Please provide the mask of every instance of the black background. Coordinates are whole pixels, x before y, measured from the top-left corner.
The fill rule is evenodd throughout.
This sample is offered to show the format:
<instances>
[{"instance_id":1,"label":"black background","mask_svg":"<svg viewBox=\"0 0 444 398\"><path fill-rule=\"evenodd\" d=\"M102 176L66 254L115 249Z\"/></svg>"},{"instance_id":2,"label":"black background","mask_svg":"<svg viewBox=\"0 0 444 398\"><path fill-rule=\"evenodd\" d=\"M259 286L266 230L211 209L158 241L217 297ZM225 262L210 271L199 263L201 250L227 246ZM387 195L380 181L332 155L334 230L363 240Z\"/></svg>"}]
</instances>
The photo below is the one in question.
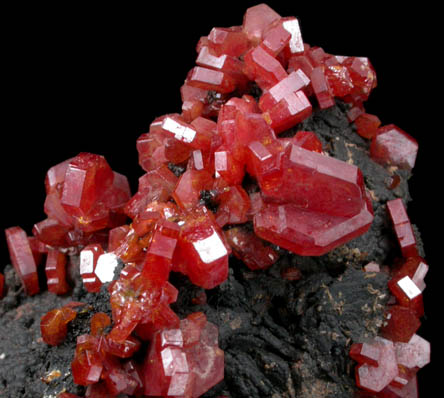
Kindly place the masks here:
<instances>
[{"instance_id":1,"label":"black background","mask_svg":"<svg viewBox=\"0 0 444 398\"><path fill-rule=\"evenodd\" d=\"M244 10L256 2L246 1L227 6L219 2L183 2L177 5L167 2L148 8L123 6L45 8L39 7L16 10L3 10L2 79L1 179L2 207L1 217L2 229L19 224L30 234L33 223L43 220L44 178L48 168L82 151L103 154L113 169L128 176L134 193L143 170L138 166L135 142L138 136L146 131L154 118L166 113L180 112L181 101L179 89L196 58L195 46L200 36L207 35L214 26L224 27L241 24ZM383 124L394 123L416 138L420 148L411 183L412 202L409 208L410 218L421 230L430 269L425 294L426 318L419 333L434 343L432 332L436 327L440 277L437 240L442 238L440 223L439 194L443 169L440 155L443 131L440 125L443 66L434 9L409 6L388 9L380 4L365 2L360 6L334 3L299 6L297 2L275 2L267 3L283 16L293 15L299 18L304 41L324 48L326 52L339 55L368 56L376 70L379 82L366 105L367 112L378 115ZM438 366L432 355L432 364L420 372L421 391L433 386L432 369ZM0 239L1 265L9 261L4 239Z\"/></svg>"}]
</instances>

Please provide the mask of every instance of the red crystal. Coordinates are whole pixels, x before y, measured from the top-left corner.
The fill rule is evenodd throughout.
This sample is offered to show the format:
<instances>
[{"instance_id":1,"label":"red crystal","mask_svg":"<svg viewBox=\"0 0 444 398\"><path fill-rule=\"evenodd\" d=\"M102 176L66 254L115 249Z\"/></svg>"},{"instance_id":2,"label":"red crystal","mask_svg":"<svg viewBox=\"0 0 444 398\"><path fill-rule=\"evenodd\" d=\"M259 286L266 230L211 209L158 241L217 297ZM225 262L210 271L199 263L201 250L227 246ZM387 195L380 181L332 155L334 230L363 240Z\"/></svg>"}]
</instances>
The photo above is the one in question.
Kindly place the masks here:
<instances>
[{"instance_id":1,"label":"red crystal","mask_svg":"<svg viewBox=\"0 0 444 398\"><path fill-rule=\"evenodd\" d=\"M106 327L107 327L111 324L111 320L108 315L102 312L98 312L93 315L90 322L91 324L91 335L94 336L99 336L103 334Z\"/></svg>"},{"instance_id":2,"label":"red crystal","mask_svg":"<svg viewBox=\"0 0 444 398\"><path fill-rule=\"evenodd\" d=\"M243 24L242 28L244 33L245 33L250 41L255 44L259 44L263 37L263 33L268 26L273 22L281 18L279 14L278 14L267 5L262 3L258 5L251 7L247 9L244 15Z\"/></svg>"},{"instance_id":3,"label":"red crystal","mask_svg":"<svg viewBox=\"0 0 444 398\"><path fill-rule=\"evenodd\" d=\"M5 290L5 279L3 274L1 272L0 275L0 299L3 298Z\"/></svg>"},{"instance_id":4,"label":"red crystal","mask_svg":"<svg viewBox=\"0 0 444 398\"><path fill-rule=\"evenodd\" d=\"M234 57L238 57L245 53L249 49L250 45L247 35L242 31L242 27L233 27L229 28L213 28L208 36L208 46L217 55L225 54Z\"/></svg>"},{"instance_id":5,"label":"red crystal","mask_svg":"<svg viewBox=\"0 0 444 398\"><path fill-rule=\"evenodd\" d=\"M225 244L222 233L212 216L206 208L202 206L189 211L186 215L181 229L176 251L173 260L173 264L175 269L187 275L193 283L206 289L211 289L223 282L228 277L228 260L229 252Z\"/></svg>"},{"instance_id":6,"label":"red crystal","mask_svg":"<svg viewBox=\"0 0 444 398\"><path fill-rule=\"evenodd\" d=\"M402 342L396 342L394 345L396 352L397 361L401 365L406 367L410 369L418 368L422 368L430 362L430 343L426 340L419 336L414 334L410 340L406 343Z\"/></svg>"},{"instance_id":7,"label":"red crystal","mask_svg":"<svg viewBox=\"0 0 444 398\"><path fill-rule=\"evenodd\" d=\"M382 351L380 346L376 344L362 343L356 343L351 345L350 352L350 357L356 361L361 364L365 364L376 367L379 366L379 362L381 355L381 351Z\"/></svg>"},{"instance_id":8,"label":"red crystal","mask_svg":"<svg viewBox=\"0 0 444 398\"><path fill-rule=\"evenodd\" d=\"M383 165L397 166L402 169L410 170L414 168L418 149L418 144L416 140L405 132L393 124L389 124L389 125L379 128L376 135L372 140L370 150L370 155L373 160Z\"/></svg>"},{"instance_id":9,"label":"red crystal","mask_svg":"<svg viewBox=\"0 0 444 398\"><path fill-rule=\"evenodd\" d=\"M77 344L74 358L71 364L71 367L74 383L85 386L99 382L103 369L103 365L101 355L97 350L97 346L98 342L94 336L86 335L77 336Z\"/></svg>"},{"instance_id":10,"label":"red crystal","mask_svg":"<svg viewBox=\"0 0 444 398\"><path fill-rule=\"evenodd\" d=\"M419 328L421 323L415 312L411 308L395 305L388 308L386 315L386 324L381 328L380 333L382 336L394 342L408 342Z\"/></svg>"},{"instance_id":11,"label":"red crystal","mask_svg":"<svg viewBox=\"0 0 444 398\"><path fill-rule=\"evenodd\" d=\"M364 113L357 117L354 121L358 134L363 137L368 139L372 139L374 137L378 134L378 129L381 123L380 119L375 115Z\"/></svg>"},{"instance_id":12,"label":"red crystal","mask_svg":"<svg viewBox=\"0 0 444 398\"><path fill-rule=\"evenodd\" d=\"M107 340L106 347L106 351L111 354L120 358L130 358L139 350L141 346L141 342L137 338L133 336L129 336L127 339L122 342L117 342L109 338Z\"/></svg>"},{"instance_id":13,"label":"red crystal","mask_svg":"<svg viewBox=\"0 0 444 398\"><path fill-rule=\"evenodd\" d=\"M271 55L261 47L259 46L247 52L244 57L245 67L244 72L250 79L255 81L261 89L269 89L288 76L282 65Z\"/></svg>"},{"instance_id":14,"label":"red crystal","mask_svg":"<svg viewBox=\"0 0 444 398\"><path fill-rule=\"evenodd\" d=\"M369 228L373 219L372 207L369 201L365 200L360 212L352 217L334 216L326 213L312 212L293 204L266 204L254 217L254 230L259 237L300 255L309 256L318 256L324 254L333 249L366 232Z\"/></svg>"},{"instance_id":15,"label":"red crystal","mask_svg":"<svg viewBox=\"0 0 444 398\"><path fill-rule=\"evenodd\" d=\"M260 46L271 55L275 57L289 44L291 37L290 32L283 27L282 24L278 24L267 30L261 43Z\"/></svg>"},{"instance_id":16,"label":"red crystal","mask_svg":"<svg viewBox=\"0 0 444 398\"><path fill-rule=\"evenodd\" d=\"M310 116L312 112L312 106L303 91L300 90L295 93L290 94L281 100L272 108L263 114L264 118L277 134L290 128L301 122Z\"/></svg>"},{"instance_id":17,"label":"red crystal","mask_svg":"<svg viewBox=\"0 0 444 398\"><path fill-rule=\"evenodd\" d=\"M227 224L241 224L248 221L247 214L250 208L250 198L243 188L239 185L223 188L223 192L218 195L219 206L216 215L216 220L221 228Z\"/></svg>"},{"instance_id":18,"label":"red crystal","mask_svg":"<svg viewBox=\"0 0 444 398\"><path fill-rule=\"evenodd\" d=\"M93 207L96 202L101 196L112 184L114 176L111 169L103 156L96 155L88 153L81 153L71 160L67 166L61 199L61 202L67 212L76 217L85 217Z\"/></svg>"},{"instance_id":19,"label":"red crystal","mask_svg":"<svg viewBox=\"0 0 444 398\"><path fill-rule=\"evenodd\" d=\"M20 278L25 290L26 294L31 295L37 294L40 291L36 265L27 236L24 230L19 227L11 227L5 230L8 248L12 264Z\"/></svg>"},{"instance_id":20,"label":"red crystal","mask_svg":"<svg viewBox=\"0 0 444 398\"><path fill-rule=\"evenodd\" d=\"M182 209L187 209L192 208L198 204L201 191L212 189L213 181L212 177L206 170L187 170L180 178L172 194L172 196L177 204Z\"/></svg>"},{"instance_id":21,"label":"red crystal","mask_svg":"<svg viewBox=\"0 0 444 398\"><path fill-rule=\"evenodd\" d=\"M100 244L92 244L87 246L81 251L80 256L80 274L82 278L85 289L91 292L98 292L102 286L102 282L96 277L95 271L99 257L104 253L104 251Z\"/></svg>"},{"instance_id":22,"label":"red crystal","mask_svg":"<svg viewBox=\"0 0 444 398\"><path fill-rule=\"evenodd\" d=\"M199 397L223 379L224 355L217 345L218 336L217 327L207 321L204 313L195 313L180 322L180 328L163 330L155 334L144 364L145 389L144 394L148 396L180 396Z\"/></svg>"},{"instance_id":23,"label":"red crystal","mask_svg":"<svg viewBox=\"0 0 444 398\"><path fill-rule=\"evenodd\" d=\"M300 68L299 70L292 72L286 77L278 82L277 84L272 87L261 96L258 103L260 108L263 112L270 110L272 108L283 99L300 90L308 86L310 80Z\"/></svg>"},{"instance_id":24,"label":"red crystal","mask_svg":"<svg viewBox=\"0 0 444 398\"><path fill-rule=\"evenodd\" d=\"M333 97L330 93L330 88L322 67L317 67L313 69L310 77L312 86L320 107L321 109L325 109L334 106L335 104Z\"/></svg>"},{"instance_id":25,"label":"red crystal","mask_svg":"<svg viewBox=\"0 0 444 398\"><path fill-rule=\"evenodd\" d=\"M322 144L321 142L314 132L306 131L298 131L292 140L292 143L305 149L316 152L322 153Z\"/></svg>"},{"instance_id":26,"label":"red crystal","mask_svg":"<svg viewBox=\"0 0 444 398\"><path fill-rule=\"evenodd\" d=\"M402 199L398 198L387 202L387 209L393 224L395 231L402 253L405 258L410 257L418 256L415 236L408 216L404 205Z\"/></svg>"},{"instance_id":27,"label":"red crystal","mask_svg":"<svg viewBox=\"0 0 444 398\"><path fill-rule=\"evenodd\" d=\"M41 333L43 340L46 344L53 345L58 345L62 343L65 339L67 335L67 324L72 321L76 317L77 313L72 309L68 307L63 307L61 308L52 310L42 316L40 323L40 327Z\"/></svg>"},{"instance_id":28,"label":"red crystal","mask_svg":"<svg viewBox=\"0 0 444 398\"><path fill-rule=\"evenodd\" d=\"M362 173L357 167L333 158L310 151L296 145L290 145L282 156L280 167L282 171L282 178L273 185L266 185L259 177L259 182L265 200L269 202L286 203L293 203L302 209L340 217L352 217L361 211L366 196Z\"/></svg>"},{"instance_id":29,"label":"red crystal","mask_svg":"<svg viewBox=\"0 0 444 398\"><path fill-rule=\"evenodd\" d=\"M269 246L265 245L263 241L257 237L254 233L250 232L245 229L240 227L232 228L224 232L228 242L231 247L235 256L241 260L252 270L267 269L277 261L279 257L277 253Z\"/></svg>"},{"instance_id":30,"label":"red crystal","mask_svg":"<svg viewBox=\"0 0 444 398\"><path fill-rule=\"evenodd\" d=\"M112 340L119 343L124 342L138 325L144 328L136 330L140 336L139 330L149 339L155 331L167 327L177 327L179 320L177 316L169 307L169 304L177 300L177 290L167 282L163 282L159 280L150 280L144 277L139 269L136 265L129 264L122 271L119 279L111 284L109 288L111 296L110 300L112 309L114 326L108 337Z\"/></svg>"},{"instance_id":31,"label":"red crystal","mask_svg":"<svg viewBox=\"0 0 444 398\"><path fill-rule=\"evenodd\" d=\"M394 345L388 340L377 338L374 344L380 351L380 355L378 361L378 366L374 366L367 364L362 364L356 367L356 382L358 387L373 392L381 392L398 374L398 369Z\"/></svg>"},{"instance_id":32,"label":"red crystal","mask_svg":"<svg viewBox=\"0 0 444 398\"><path fill-rule=\"evenodd\" d=\"M418 318L422 317L424 313L423 302L423 297L421 291L409 276L398 275L394 277L388 282L388 286L393 295L395 296L399 305L412 309Z\"/></svg>"},{"instance_id":33,"label":"red crystal","mask_svg":"<svg viewBox=\"0 0 444 398\"><path fill-rule=\"evenodd\" d=\"M50 249L48 252L45 268L48 290L53 293L60 295L67 293L69 289L69 286L66 281L66 264L67 262L66 255L56 249Z\"/></svg>"},{"instance_id":34,"label":"red crystal","mask_svg":"<svg viewBox=\"0 0 444 398\"><path fill-rule=\"evenodd\" d=\"M187 77L187 84L199 88L206 90L212 90L221 93L229 93L233 92L236 88L236 82L234 78L227 73L207 68L197 66L192 69L189 73Z\"/></svg>"},{"instance_id":35,"label":"red crystal","mask_svg":"<svg viewBox=\"0 0 444 398\"><path fill-rule=\"evenodd\" d=\"M139 178L139 183L138 192L129 200L125 206L125 213L133 219L141 212L142 212L147 205L154 201L166 202L171 196L178 180L176 176L169 170L167 166L163 165L155 169L147 172L146 174Z\"/></svg>"}]
</instances>

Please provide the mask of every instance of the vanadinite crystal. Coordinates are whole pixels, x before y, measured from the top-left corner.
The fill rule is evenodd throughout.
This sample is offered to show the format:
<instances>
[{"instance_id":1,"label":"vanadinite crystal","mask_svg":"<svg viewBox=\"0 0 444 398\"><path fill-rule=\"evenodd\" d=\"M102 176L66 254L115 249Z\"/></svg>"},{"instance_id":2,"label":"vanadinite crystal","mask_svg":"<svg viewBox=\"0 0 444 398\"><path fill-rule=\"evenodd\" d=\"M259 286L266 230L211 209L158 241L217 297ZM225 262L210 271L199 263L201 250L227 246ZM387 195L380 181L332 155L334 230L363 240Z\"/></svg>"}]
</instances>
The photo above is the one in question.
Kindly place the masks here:
<instances>
[{"instance_id":1,"label":"vanadinite crystal","mask_svg":"<svg viewBox=\"0 0 444 398\"><path fill-rule=\"evenodd\" d=\"M201 289L190 301L203 307L208 299L204 289L215 289L228 279L230 254L253 271L265 271L289 251L300 256L320 256L366 233L373 223L373 195L365 186L366 178L351 158L346 162L329 156L336 142L307 129L306 121L314 112L329 112L339 98L358 134L369 141L371 159L390 170L392 191L401 182L394 170L414 168L418 145L414 139L393 124L380 127L378 116L367 113L363 105L377 84L375 71L367 57L335 56L304 42L298 18L281 16L264 3L246 9L242 25L213 29L198 41L196 63L189 71L180 90L182 101L181 113L168 113L157 117L137 140L138 162L145 173L139 179L138 191L132 196L126 176L113 171L102 155L83 152L48 169L45 180L46 196L44 208L47 218L34 225L31 238L18 226L5 230L12 263L28 295L35 295L45 283L38 280L37 268L47 256L44 268L48 291L62 296L70 290L71 276L78 274L87 293L110 294L110 313L92 314L90 331L78 336L71 366L74 383L87 387L85 397L134 396L198 398L224 378L224 352L218 347L218 328L199 311L180 319L170 305L178 302L179 291L170 281L170 274L178 271ZM362 397L416 397L416 371L429 362L430 344L416 334L424 311L422 294L429 265L419 255L414 231L401 198L386 202L386 218L391 219L403 259L391 268L371 262L362 269L370 280L377 272L390 272L388 291L392 294L377 338L351 342L350 355L356 362L356 383ZM75 303L50 311L42 317L40 325L43 342L58 346L67 336L69 322L76 322ZM281 276L290 284L304 277L303 268L293 262L280 269ZM4 277L0 273L0 299L4 291ZM74 396L64 391L59 397Z\"/></svg>"}]
</instances>

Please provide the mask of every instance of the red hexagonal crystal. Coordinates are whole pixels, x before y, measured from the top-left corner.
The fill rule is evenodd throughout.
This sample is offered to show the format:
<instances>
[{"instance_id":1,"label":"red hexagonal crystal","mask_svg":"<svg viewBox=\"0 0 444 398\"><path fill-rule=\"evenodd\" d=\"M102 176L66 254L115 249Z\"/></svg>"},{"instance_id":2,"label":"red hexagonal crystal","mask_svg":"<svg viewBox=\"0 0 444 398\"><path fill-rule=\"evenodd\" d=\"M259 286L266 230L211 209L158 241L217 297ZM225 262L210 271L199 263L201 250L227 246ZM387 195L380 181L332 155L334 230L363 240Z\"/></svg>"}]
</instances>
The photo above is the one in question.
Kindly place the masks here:
<instances>
[{"instance_id":1,"label":"red hexagonal crystal","mask_svg":"<svg viewBox=\"0 0 444 398\"><path fill-rule=\"evenodd\" d=\"M380 355L378 361L378 366L374 366L367 364L363 364L356 367L356 382L358 387L373 392L379 392L389 385L389 384L398 374L398 369L394 345L388 340L376 337L374 345L380 349Z\"/></svg>"},{"instance_id":2,"label":"red hexagonal crystal","mask_svg":"<svg viewBox=\"0 0 444 398\"><path fill-rule=\"evenodd\" d=\"M273 22L281 18L282 17L267 5L262 3L258 5L251 7L247 9L244 15L242 28L244 33L245 33L251 42L258 44L262 39L264 30Z\"/></svg>"},{"instance_id":3,"label":"red hexagonal crystal","mask_svg":"<svg viewBox=\"0 0 444 398\"><path fill-rule=\"evenodd\" d=\"M372 140L370 150L370 155L373 160L383 165L390 165L409 170L413 169L416 159L418 148L418 144L416 140L404 131L393 124L389 124L389 125L379 128L376 135Z\"/></svg>"}]
</instances>

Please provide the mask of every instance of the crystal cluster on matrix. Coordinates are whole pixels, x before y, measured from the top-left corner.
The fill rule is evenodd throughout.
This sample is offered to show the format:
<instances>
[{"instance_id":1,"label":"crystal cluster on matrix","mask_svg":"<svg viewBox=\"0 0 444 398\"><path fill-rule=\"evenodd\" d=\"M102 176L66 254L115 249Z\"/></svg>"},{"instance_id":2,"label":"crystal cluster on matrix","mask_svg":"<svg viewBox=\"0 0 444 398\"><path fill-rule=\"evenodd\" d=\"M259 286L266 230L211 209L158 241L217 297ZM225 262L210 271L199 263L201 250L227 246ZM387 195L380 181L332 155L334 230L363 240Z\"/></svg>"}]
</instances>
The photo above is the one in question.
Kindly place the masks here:
<instances>
[{"instance_id":1,"label":"crystal cluster on matrix","mask_svg":"<svg viewBox=\"0 0 444 398\"><path fill-rule=\"evenodd\" d=\"M422 293L426 286L424 280L429 268L424 259L419 257L416 241L410 221L401 198L386 202L387 211L392 223L399 244L402 257L389 271L391 278L388 283L388 287L393 297L390 304L386 309L385 321L380 330L380 335L372 341L351 344L350 356L360 364L356 367L356 383L362 390L358 397L368 397L364 391L375 393L374 397L389 398L418 398L418 390L416 374L420 369L430 362L430 343L416 334L421 324L420 319L424 314L424 309ZM365 272L380 272L378 264L367 264Z\"/></svg>"},{"instance_id":2,"label":"crystal cluster on matrix","mask_svg":"<svg viewBox=\"0 0 444 398\"><path fill-rule=\"evenodd\" d=\"M280 258L275 245L299 255L320 256L368 231L373 219L372 203L359 167L328 156L314 131L296 131L292 138L278 136L308 118L314 110L333 107L337 98L349 104L348 117L362 137L372 140L370 155L381 165L411 169L415 162L417 145L413 138L394 125L381 126L378 117L366 113L363 104L377 84L375 71L367 57L336 56L303 42L298 18L281 16L264 3L247 9L241 26L214 28L197 43L196 66L190 70L180 90L183 102L181 113L170 113L156 118L136 142L139 163L145 174L139 178L138 191L132 196L126 177L112 170L103 156L84 152L49 169L46 178L45 220L34 225L31 238L18 226L5 230L11 259L28 295L37 294L43 284L38 281L37 268L46 256L45 272L48 291L65 295L70 289L66 269L74 254L80 257L79 273L85 289L93 294L108 284L112 317L100 312L91 319L91 334L79 335L72 365L73 382L87 387L86 397L128 396L199 397L223 379L224 353L218 346L218 329L200 312L181 320L169 305L177 301L178 291L169 281L170 271L185 274L193 284L208 290L227 280L229 255L234 255L252 270L265 270ZM428 344L415 334L423 311L421 294L428 265L416 255L413 232L401 202L387 204L406 262L396 270L388 286L398 302L388 309L387 323L376 341L354 344L350 355L360 363L356 371L358 387L385 395L415 389L415 372L427 362ZM41 320L42 338L47 344L58 345L65 339L69 322L76 318L75 304L48 312ZM150 346L142 362L132 358L146 340ZM295 269L282 276L295 281L303 276ZM125 268L115 277L113 272L122 261ZM171 165L178 165L185 172L174 174ZM0 298L3 293L3 278L0 274ZM66 398L74 396L64 391L60 396Z\"/></svg>"}]
</instances>

